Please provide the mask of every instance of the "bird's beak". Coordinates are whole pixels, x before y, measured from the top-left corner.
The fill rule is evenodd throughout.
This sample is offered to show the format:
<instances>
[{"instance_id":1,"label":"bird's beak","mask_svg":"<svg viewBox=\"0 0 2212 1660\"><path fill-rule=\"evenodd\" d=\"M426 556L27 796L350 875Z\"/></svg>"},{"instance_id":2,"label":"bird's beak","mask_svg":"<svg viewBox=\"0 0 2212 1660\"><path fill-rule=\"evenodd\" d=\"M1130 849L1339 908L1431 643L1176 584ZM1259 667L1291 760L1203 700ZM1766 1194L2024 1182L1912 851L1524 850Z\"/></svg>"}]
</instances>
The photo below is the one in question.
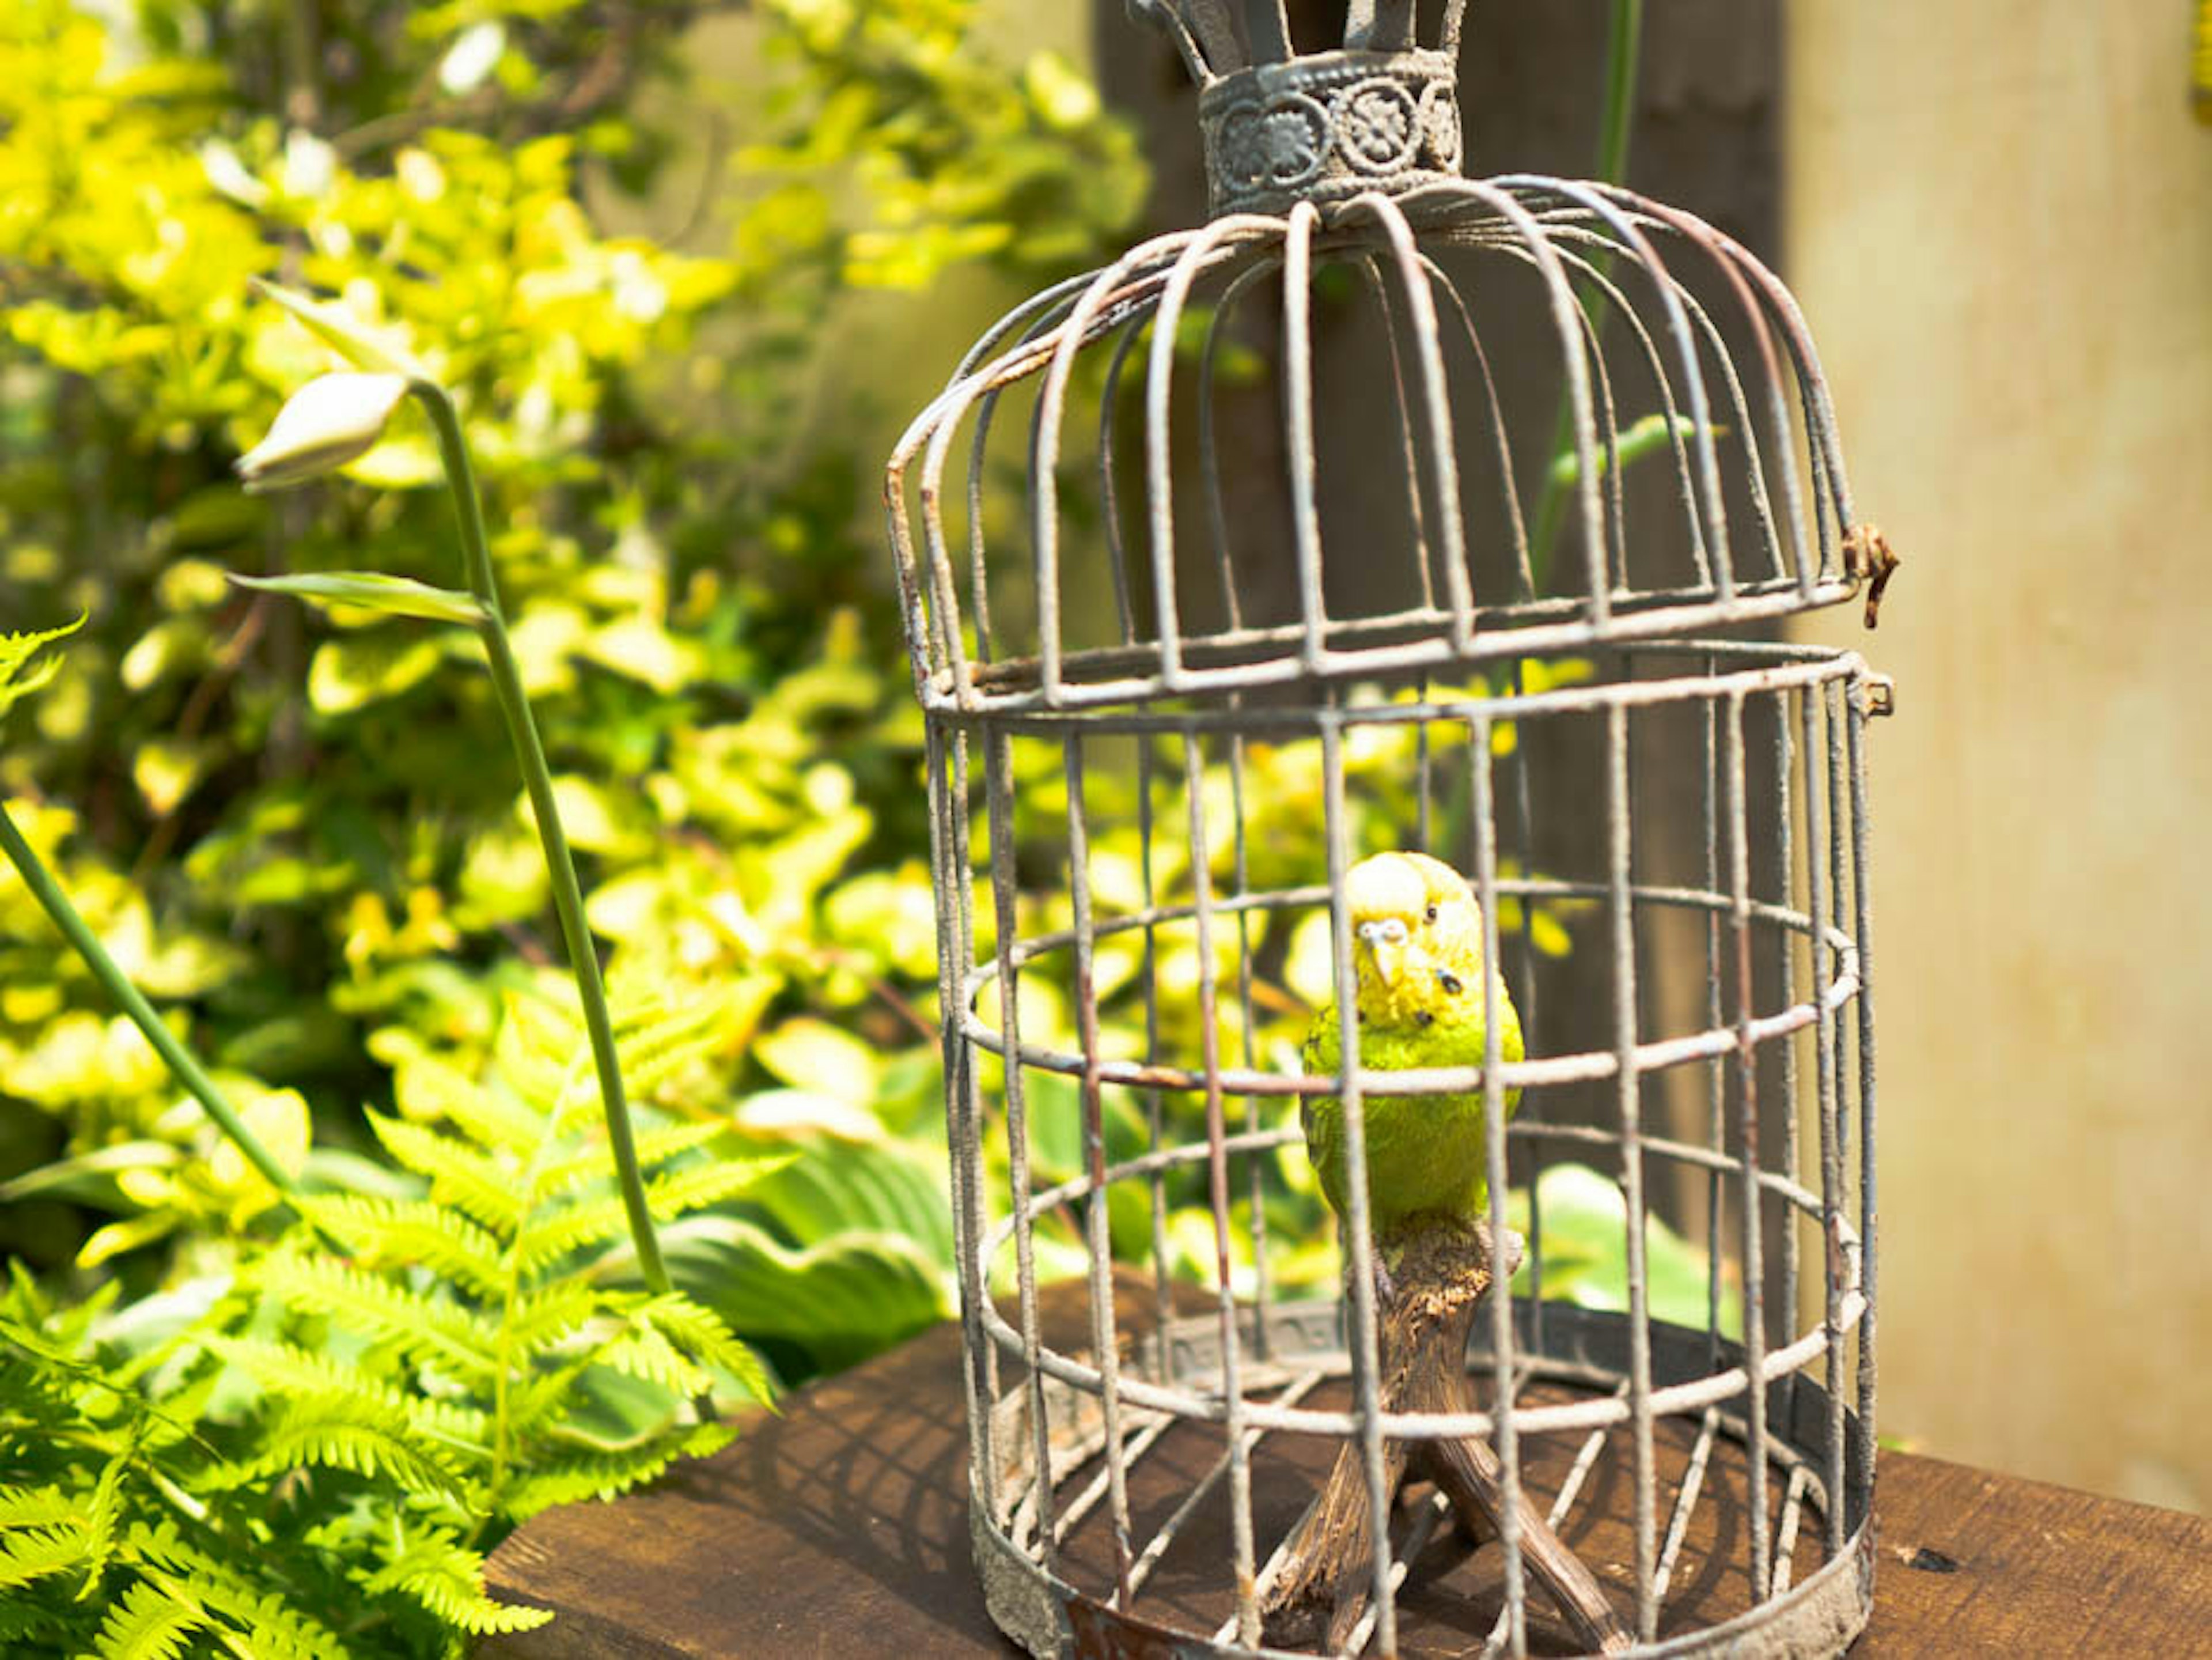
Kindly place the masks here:
<instances>
[{"instance_id":1,"label":"bird's beak","mask_svg":"<svg viewBox=\"0 0 2212 1660\"><path fill-rule=\"evenodd\" d=\"M1360 924L1356 930L1359 940L1367 948L1378 980L1385 988L1395 985L1402 974L1407 947L1407 930L1403 923L1392 919Z\"/></svg>"}]
</instances>

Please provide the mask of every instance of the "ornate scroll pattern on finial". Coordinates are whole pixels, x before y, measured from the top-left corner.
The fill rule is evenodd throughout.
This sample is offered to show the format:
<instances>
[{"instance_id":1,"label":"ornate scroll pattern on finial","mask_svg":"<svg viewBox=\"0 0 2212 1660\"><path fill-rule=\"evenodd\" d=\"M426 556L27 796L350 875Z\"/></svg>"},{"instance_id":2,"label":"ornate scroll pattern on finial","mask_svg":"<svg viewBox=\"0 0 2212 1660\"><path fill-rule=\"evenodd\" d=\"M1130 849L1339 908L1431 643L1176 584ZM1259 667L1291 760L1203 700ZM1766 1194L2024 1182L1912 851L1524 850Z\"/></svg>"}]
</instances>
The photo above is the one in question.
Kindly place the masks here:
<instances>
[{"instance_id":1,"label":"ornate scroll pattern on finial","mask_svg":"<svg viewBox=\"0 0 2212 1660\"><path fill-rule=\"evenodd\" d=\"M1454 59L1445 53L1421 52L1378 53L1346 50L1255 66L1214 80L1201 90L1199 110L1207 153L1212 213L1282 211L1299 199L1324 202L1372 191L1393 194L1460 175L1462 142Z\"/></svg>"}]
</instances>

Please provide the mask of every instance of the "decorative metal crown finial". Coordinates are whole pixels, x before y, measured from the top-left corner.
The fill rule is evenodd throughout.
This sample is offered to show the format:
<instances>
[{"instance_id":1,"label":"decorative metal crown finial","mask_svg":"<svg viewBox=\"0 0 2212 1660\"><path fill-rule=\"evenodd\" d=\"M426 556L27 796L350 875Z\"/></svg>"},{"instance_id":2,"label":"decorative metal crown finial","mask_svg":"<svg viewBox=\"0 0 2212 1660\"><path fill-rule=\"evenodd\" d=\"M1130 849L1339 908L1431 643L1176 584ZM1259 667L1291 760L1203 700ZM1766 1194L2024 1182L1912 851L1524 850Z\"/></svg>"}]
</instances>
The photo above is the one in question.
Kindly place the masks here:
<instances>
[{"instance_id":1,"label":"decorative metal crown finial","mask_svg":"<svg viewBox=\"0 0 2212 1660\"><path fill-rule=\"evenodd\" d=\"M1284 0L1129 0L1130 10L1168 32L1197 81L1212 213L1281 212L1300 199L1321 203L1370 192L1395 195L1460 175L1462 148L1455 69L1465 0L1447 4L1436 44L1425 47L1418 40L1415 0L1352 0L1341 49L1300 56L1290 44Z\"/></svg>"}]
</instances>

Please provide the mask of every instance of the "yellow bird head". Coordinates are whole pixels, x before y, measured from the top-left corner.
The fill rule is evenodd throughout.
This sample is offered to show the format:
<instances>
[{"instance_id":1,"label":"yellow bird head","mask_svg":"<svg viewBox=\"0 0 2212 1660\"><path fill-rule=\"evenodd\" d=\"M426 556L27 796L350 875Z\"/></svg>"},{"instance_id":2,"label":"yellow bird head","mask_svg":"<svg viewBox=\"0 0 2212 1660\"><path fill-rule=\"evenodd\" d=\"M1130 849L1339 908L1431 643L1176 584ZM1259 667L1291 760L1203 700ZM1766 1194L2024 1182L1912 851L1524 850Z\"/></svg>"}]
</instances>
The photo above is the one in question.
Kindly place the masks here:
<instances>
[{"instance_id":1,"label":"yellow bird head","mask_svg":"<svg viewBox=\"0 0 2212 1660\"><path fill-rule=\"evenodd\" d=\"M1482 921L1480 909L1457 871L1437 859L1419 853L1393 852L1373 856L1353 866L1346 878L1346 909L1354 934L1354 961L1364 1014L1407 1017L1433 1004L1443 976L1472 983L1482 961Z\"/></svg>"}]
</instances>

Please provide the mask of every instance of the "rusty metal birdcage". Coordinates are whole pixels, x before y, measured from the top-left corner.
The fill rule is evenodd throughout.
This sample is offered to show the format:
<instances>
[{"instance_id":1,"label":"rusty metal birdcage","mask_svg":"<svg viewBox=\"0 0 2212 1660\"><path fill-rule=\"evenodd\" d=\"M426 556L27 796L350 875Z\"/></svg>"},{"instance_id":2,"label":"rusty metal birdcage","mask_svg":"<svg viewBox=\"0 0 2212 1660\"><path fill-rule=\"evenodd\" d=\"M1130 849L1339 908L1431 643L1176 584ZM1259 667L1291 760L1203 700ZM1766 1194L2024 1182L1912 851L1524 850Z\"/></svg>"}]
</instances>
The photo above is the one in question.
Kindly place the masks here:
<instances>
[{"instance_id":1,"label":"rusty metal birdcage","mask_svg":"<svg viewBox=\"0 0 2212 1660\"><path fill-rule=\"evenodd\" d=\"M1865 1621L1872 1586L1874 1117L1863 730L1888 693L1856 653L1777 643L1757 625L1850 599L1887 554L1854 519L1826 388L1795 302L1757 259L1695 217L1616 188L1529 176L1463 179L1454 82L1461 4L1421 47L1410 0L1355 4L1346 50L1292 54L1275 4L1154 3L1198 77L1215 216L1032 298L985 335L897 447L887 489L912 662L927 719L947 1106L965 1345L975 1563L997 1622L1035 1654L1272 1654L1261 1617L1291 1530L1340 1445L1358 1448L1377 1528L1351 1651L1544 1651L1573 1641L1528 1592L1520 1494L1594 1570L1639 1654L1838 1651ZM1465 875L1528 1037L1525 1059L1389 1074L1390 1095L1479 1091L1488 1116L1490 1229L1525 1237L1526 1280L1485 1302L1468 1355L1481 1411L1395 1412L1380 1398L1374 1246L1354 1198L1339 1281L1313 1265L1324 1221L1299 1177L1299 1099L1342 1099L1351 1192L1365 1195L1361 1105L1384 1074L1307 1075L1295 1039L1315 998L1353 1001L1344 873L1364 851L1433 849ZM1479 1549L1453 1541L1441 1498L1385 1491L1386 1449L1470 1436L1494 1446L1509 1520ZM1623 1265L1618 1286L1570 1256L1594 1237ZM1573 459L1544 448L1563 398ZM1553 540L1535 502L1547 483L1565 508Z\"/></svg>"}]
</instances>

